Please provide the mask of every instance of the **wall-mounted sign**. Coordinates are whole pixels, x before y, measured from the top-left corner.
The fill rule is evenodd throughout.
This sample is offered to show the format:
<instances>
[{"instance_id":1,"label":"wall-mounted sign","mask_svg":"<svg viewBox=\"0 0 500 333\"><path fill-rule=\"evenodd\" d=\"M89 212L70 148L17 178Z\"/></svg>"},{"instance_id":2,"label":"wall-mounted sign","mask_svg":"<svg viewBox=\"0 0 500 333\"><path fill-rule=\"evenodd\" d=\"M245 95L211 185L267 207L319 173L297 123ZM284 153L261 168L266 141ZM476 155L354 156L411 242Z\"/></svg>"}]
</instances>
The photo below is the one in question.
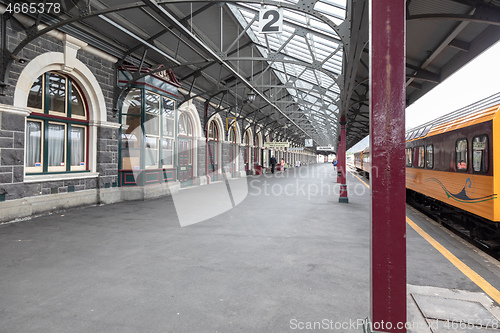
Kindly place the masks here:
<instances>
[{"instance_id":1,"label":"wall-mounted sign","mask_svg":"<svg viewBox=\"0 0 500 333\"><path fill-rule=\"evenodd\" d=\"M290 142L265 142L264 145L264 147L269 148L288 148L290 146Z\"/></svg>"},{"instance_id":2,"label":"wall-mounted sign","mask_svg":"<svg viewBox=\"0 0 500 333\"><path fill-rule=\"evenodd\" d=\"M330 146L319 146L315 149L317 150L322 151L334 151L334 148Z\"/></svg>"},{"instance_id":3,"label":"wall-mounted sign","mask_svg":"<svg viewBox=\"0 0 500 333\"><path fill-rule=\"evenodd\" d=\"M281 33L283 26L283 8L269 7L262 7L260 11L259 18L259 33Z\"/></svg>"},{"instance_id":4,"label":"wall-mounted sign","mask_svg":"<svg viewBox=\"0 0 500 333\"><path fill-rule=\"evenodd\" d=\"M305 139L305 147L313 147L313 139Z\"/></svg>"}]
</instances>

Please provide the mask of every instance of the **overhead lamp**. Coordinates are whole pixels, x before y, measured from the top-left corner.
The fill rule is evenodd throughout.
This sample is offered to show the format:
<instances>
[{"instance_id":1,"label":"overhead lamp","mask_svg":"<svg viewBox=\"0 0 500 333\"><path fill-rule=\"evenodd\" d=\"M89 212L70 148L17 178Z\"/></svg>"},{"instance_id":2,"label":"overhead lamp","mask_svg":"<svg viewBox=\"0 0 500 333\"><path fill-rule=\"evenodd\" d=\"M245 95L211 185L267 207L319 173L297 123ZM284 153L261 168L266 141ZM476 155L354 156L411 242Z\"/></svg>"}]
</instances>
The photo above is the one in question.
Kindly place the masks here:
<instances>
[{"instance_id":1,"label":"overhead lamp","mask_svg":"<svg viewBox=\"0 0 500 333\"><path fill-rule=\"evenodd\" d=\"M29 61L25 58L24 58L11 54L11 57L17 62L22 65L26 64Z\"/></svg>"},{"instance_id":2,"label":"overhead lamp","mask_svg":"<svg viewBox=\"0 0 500 333\"><path fill-rule=\"evenodd\" d=\"M256 96L254 92L252 91L254 90L250 90L250 91L247 95L247 99L249 103L251 103L255 101Z\"/></svg>"}]
</instances>

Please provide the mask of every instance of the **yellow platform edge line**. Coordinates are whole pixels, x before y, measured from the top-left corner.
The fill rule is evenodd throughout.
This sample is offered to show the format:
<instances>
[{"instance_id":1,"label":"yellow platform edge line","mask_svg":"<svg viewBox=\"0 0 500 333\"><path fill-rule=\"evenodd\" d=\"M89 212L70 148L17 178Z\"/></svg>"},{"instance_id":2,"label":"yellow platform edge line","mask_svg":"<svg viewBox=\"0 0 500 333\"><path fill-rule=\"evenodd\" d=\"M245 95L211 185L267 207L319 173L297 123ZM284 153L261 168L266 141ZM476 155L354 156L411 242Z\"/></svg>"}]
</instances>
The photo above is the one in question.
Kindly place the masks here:
<instances>
[{"instance_id":1,"label":"yellow platform edge line","mask_svg":"<svg viewBox=\"0 0 500 333\"><path fill-rule=\"evenodd\" d=\"M500 305L500 292L482 277L469 267L433 238L408 217L406 217L407 224L411 227L421 236L428 242L458 269L480 288L490 297ZM365 186L370 187L365 182L356 175L351 172L351 176L352 175L362 182Z\"/></svg>"},{"instance_id":2,"label":"yellow platform edge line","mask_svg":"<svg viewBox=\"0 0 500 333\"><path fill-rule=\"evenodd\" d=\"M469 267L438 242L435 240L414 222L410 218L406 217L406 222L419 234L428 242L448 260L465 275L473 282L478 286L495 301L500 305L500 292L482 277Z\"/></svg>"},{"instance_id":3,"label":"yellow platform edge line","mask_svg":"<svg viewBox=\"0 0 500 333\"><path fill-rule=\"evenodd\" d=\"M370 186L360 178L356 175L350 171L349 172L350 174L355 177L360 181L367 187L369 188Z\"/></svg>"}]
</instances>

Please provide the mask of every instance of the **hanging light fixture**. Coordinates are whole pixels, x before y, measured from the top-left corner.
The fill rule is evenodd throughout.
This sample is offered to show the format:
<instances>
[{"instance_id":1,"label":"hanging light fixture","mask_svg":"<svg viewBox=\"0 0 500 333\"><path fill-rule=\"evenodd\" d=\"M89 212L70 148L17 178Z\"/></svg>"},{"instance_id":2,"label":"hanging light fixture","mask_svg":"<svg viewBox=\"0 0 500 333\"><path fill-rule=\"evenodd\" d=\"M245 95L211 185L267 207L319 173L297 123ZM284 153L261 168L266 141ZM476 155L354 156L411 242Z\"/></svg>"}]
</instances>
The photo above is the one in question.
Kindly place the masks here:
<instances>
[{"instance_id":1,"label":"hanging light fixture","mask_svg":"<svg viewBox=\"0 0 500 333\"><path fill-rule=\"evenodd\" d=\"M251 103L255 101L256 96L254 92L252 91L254 90L250 90L247 95L247 99L249 103Z\"/></svg>"}]
</instances>

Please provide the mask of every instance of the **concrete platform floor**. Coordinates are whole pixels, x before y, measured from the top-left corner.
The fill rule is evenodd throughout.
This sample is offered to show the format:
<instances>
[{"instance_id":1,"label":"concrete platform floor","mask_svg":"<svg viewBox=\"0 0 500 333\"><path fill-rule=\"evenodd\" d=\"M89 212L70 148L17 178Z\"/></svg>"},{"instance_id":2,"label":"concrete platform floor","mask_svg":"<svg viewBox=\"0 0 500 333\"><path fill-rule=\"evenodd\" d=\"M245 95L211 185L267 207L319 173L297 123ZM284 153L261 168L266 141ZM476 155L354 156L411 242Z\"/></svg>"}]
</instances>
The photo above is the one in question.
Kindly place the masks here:
<instances>
[{"instance_id":1,"label":"concrete platform floor","mask_svg":"<svg viewBox=\"0 0 500 333\"><path fill-rule=\"evenodd\" d=\"M190 206L184 199L218 195L206 186L182 190L178 196L142 202L128 202L105 206L74 209L17 223L0 225L0 332L282 332L307 331L362 332L362 319L369 315L369 190L358 180L349 174L349 204L338 204L338 185L331 163L292 169L284 173L247 178L245 187L235 181L217 184L223 205L207 206L195 200ZM408 286L425 286L481 292L479 288L438 253L417 233L408 228ZM460 252L463 247L458 240L452 240L437 226L424 224L424 218L410 211L413 220L446 245L455 246L453 252ZM500 277L498 265L479 261L473 254L459 254L473 269L485 269L489 279ZM176 213L176 206L185 213L190 207L198 218L182 224ZM206 212L207 220L199 219Z\"/></svg>"}]
</instances>

